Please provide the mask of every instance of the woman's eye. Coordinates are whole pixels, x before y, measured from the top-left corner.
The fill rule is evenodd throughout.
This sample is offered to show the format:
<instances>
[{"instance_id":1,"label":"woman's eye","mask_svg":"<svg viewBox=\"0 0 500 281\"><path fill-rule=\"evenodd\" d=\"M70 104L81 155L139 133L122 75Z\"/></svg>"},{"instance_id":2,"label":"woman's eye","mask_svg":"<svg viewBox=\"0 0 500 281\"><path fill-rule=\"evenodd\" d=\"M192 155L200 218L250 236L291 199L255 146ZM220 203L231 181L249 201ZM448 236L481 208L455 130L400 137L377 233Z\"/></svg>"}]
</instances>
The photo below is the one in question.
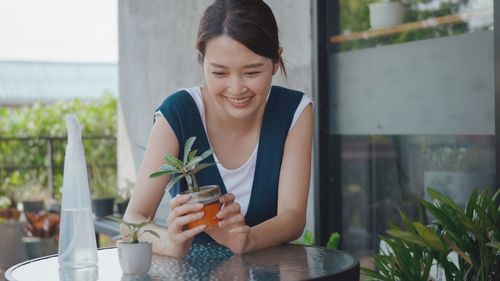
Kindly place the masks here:
<instances>
[{"instance_id":1,"label":"woman's eye","mask_svg":"<svg viewBox=\"0 0 500 281\"><path fill-rule=\"evenodd\" d=\"M245 75L252 77L252 76L256 76L261 72L248 72L244 74L247 74Z\"/></svg>"},{"instance_id":2,"label":"woman's eye","mask_svg":"<svg viewBox=\"0 0 500 281\"><path fill-rule=\"evenodd\" d=\"M223 72L212 72L213 75L218 76L222 76L226 74Z\"/></svg>"}]
</instances>

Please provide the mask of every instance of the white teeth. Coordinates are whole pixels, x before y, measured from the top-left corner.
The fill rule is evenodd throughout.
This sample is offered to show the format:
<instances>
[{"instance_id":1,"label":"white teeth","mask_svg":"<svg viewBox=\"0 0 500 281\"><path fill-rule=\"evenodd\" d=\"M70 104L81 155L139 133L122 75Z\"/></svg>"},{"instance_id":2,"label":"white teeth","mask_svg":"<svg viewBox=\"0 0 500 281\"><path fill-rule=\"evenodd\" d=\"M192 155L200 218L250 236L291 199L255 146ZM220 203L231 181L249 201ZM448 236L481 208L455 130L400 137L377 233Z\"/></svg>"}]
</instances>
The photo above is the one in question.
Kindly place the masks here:
<instances>
[{"instance_id":1,"label":"white teeth","mask_svg":"<svg viewBox=\"0 0 500 281\"><path fill-rule=\"evenodd\" d=\"M249 97L238 99L227 97L228 100L232 103L238 104L242 104L250 100L252 98L250 97Z\"/></svg>"}]
</instances>

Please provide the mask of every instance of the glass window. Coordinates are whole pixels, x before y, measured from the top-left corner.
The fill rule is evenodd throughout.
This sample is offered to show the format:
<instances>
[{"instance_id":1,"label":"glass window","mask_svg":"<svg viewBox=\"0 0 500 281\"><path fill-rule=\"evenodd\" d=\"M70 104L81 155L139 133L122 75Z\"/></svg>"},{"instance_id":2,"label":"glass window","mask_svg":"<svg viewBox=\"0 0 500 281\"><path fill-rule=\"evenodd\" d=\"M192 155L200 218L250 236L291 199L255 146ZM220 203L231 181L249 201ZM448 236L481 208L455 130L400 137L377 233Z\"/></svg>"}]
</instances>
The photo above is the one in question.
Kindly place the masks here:
<instances>
[{"instance_id":1,"label":"glass window","mask_svg":"<svg viewBox=\"0 0 500 281\"><path fill-rule=\"evenodd\" d=\"M388 45L412 41L448 36L493 29L493 0L405 0L388 2L368 0L340 0L340 33L330 37L330 43L340 45L339 51L346 51L378 46Z\"/></svg>"},{"instance_id":2,"label":"glass window","mask_svg":"<svg viewBox=\"0 0 500 281\"><path fill-rule=\"evenodd\" d=\"M494 189L495 155L495 103L493 9L493 0L427 0L401 1L404 11L403 22L371 29L368 4L375 1L359 0L340 0L337 15L331 12L331 17L338 16L338 29L341 34L331 36L329 49L326 93L320 93L320 103L325 102L328 109L321 118L328 119L327 138L340 139L340 153L331 153L325 178L332 174L341 176L333 184L341 187L342 197L341 223L344 249L356 253L360 258L369 257L378 251L379 243L378 235L385 234L388 219L400 224L398 207L414 219L420 215L419 201L427 197L425 187L432 187L449 195L461 206L475 187ZM326 151L338 151L332 147L338 142L327 144Z\"/></svg>"}]
</instances>

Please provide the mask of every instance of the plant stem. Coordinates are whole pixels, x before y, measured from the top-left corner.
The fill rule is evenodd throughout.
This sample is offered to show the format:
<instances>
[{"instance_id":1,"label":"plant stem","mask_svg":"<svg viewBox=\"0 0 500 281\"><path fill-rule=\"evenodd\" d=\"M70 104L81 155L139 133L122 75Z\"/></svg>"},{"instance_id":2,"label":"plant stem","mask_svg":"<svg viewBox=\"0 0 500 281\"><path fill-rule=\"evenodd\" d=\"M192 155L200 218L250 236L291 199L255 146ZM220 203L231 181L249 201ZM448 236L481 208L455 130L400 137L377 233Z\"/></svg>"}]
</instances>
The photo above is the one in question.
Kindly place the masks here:
<instances>
[{"instance_id":1,"label":"plant stem","mask_svg":"<svg viewBox=\"0 0 500 281\"><path fill-rule=\"evenodd\" d=\"M199 188L195 174L194 173L191 175L193 183L193 188L195 192L198 192L199 190Z\"/></svg>"}]
</instances>

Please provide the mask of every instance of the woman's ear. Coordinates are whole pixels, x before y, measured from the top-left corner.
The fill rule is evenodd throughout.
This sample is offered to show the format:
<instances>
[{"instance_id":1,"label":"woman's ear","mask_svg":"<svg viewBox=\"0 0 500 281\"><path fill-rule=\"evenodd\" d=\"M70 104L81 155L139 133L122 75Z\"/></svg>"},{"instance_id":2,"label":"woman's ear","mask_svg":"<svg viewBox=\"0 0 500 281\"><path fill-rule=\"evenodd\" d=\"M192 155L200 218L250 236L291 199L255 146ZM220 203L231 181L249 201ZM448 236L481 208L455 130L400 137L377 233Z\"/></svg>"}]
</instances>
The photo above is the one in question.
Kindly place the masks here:
<instances>
[{"instance_id":1,"label":"woman's ear","mask_svg":"<svg viewBox=\"0 0 500 281\"><path fill-rule=\"evenodd\" d=\"M203 54L201 52L198 52L198 61L202 66L204 61Z\"/></svg>"}]
</instances>

